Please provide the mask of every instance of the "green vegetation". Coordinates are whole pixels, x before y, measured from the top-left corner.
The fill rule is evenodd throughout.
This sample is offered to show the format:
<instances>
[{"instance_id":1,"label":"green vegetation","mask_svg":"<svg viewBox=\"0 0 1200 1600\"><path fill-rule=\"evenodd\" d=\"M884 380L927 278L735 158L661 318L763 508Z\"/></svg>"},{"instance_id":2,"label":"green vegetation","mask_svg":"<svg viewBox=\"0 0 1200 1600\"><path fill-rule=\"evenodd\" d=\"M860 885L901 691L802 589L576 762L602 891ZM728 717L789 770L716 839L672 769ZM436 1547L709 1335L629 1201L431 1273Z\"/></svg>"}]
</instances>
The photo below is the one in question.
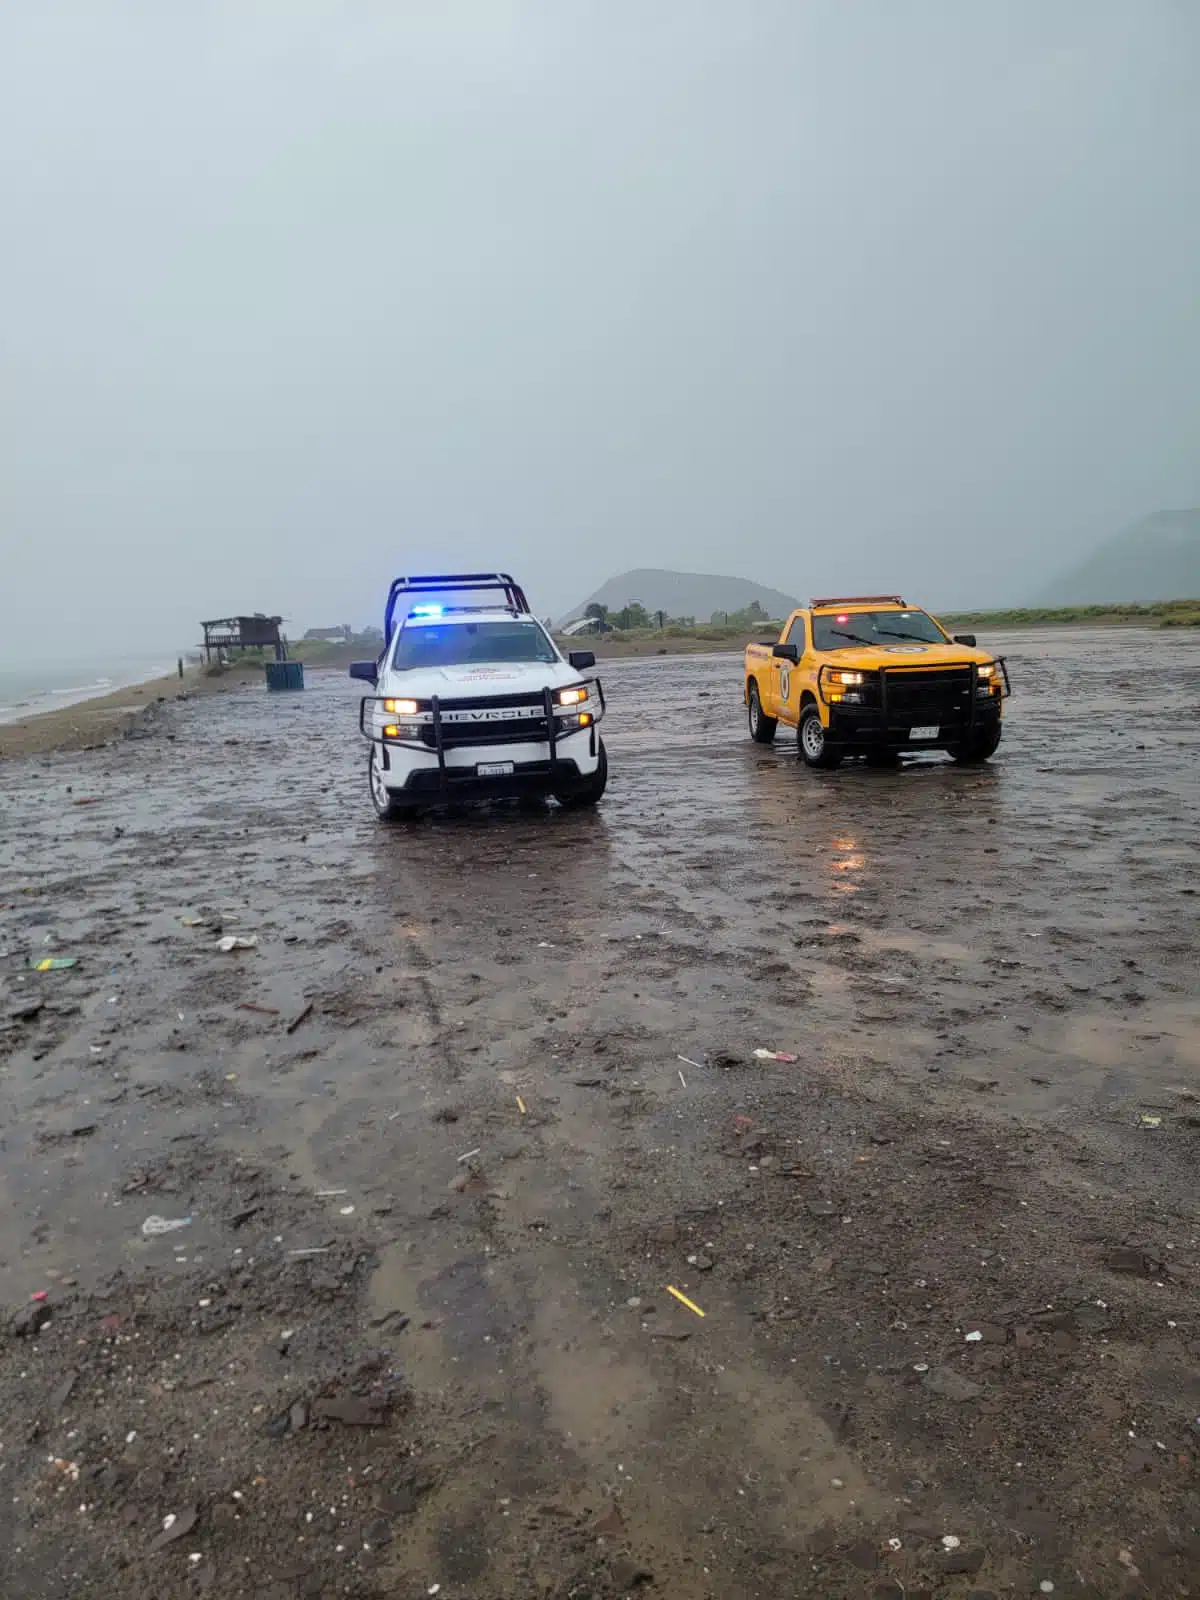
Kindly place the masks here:
<instances>
[{"instance_id":1,"label":"green vegetation","mask_svg":"<svg viewBox=\"0 0 1200 1600\"><path fill-rule=\"evenodd\" d=\"M951 627L971 627L1030 626L1064 624L1125 625L1138 624L1163 628L1200 626L1200 599L1146 603L1103 604L946 613L939 614L939 620Z\"/></svg>"},{"instance_id":2,"label":"green vegetation","mask_svg":"<svg viewBox=\"0 0 1200 1600\"><path fill-rule=\"evenodd\" d=\"M1081 624L1165 628L1200 627L1200 599L1142 604L1101 605L938 613L939 620L951 631L982 631L992 628ZM662 628L653 625L630 627L612 626L623 613L608 614L609 628L603 635L588 634L559 639L563 649L594 648L602 655L609 645L633 647L634 654L651 653L650 646L687 650L689 645L706 644L739 648L749 640L772 641L778 636L783 624L776 619L748 620L743 616L727 625L719 623L696 624L688 620L667 621Z\"/></svg>"},{"instance_id":3,"label":"green vegetation","mask_svg":"<svg viewBox=\"0 0 1200 1600\"><path fill-rule=\"evenodd\" d=\"M714 626L730 627L740 631L754 630L771 624L770 613L756 600L752 600L748 605L737 611L727 611L713 612L710 617L710 623ZM782 627L782 622L773 624L777 629Z\"/></svg>"},{"instance_id":4,"label":"green vegetation","mask_svg":"<svg viewBox=\"0 0 1200 1600\"><path fill-rule=\"evenodd\" d=\"M294 659L313 666L348 666L351 661L374 659L378 658L382 645L382 635L377 630L366 634L353 635L349 641L339 640L328 641L302 640L289 643L289 654Z\"/></svg>"},{"instance_id":5,"label":"green vegetation","mask_svg":"<svg viewBox=\"0 0 1200 1600\"><path fill-rule=\"evenodd\" d=\"M772 622L766 610L755 600L740 611L712 613L708 624L697 624L695 616L672 616L662 610L652 613L639 601L631 600L615 611L600 602L589 603L584 614L600 623L604 632L632 636L653 632L662 632L675 637L722 637L738 635L761 628L781 628L781 622Z\"/></svg>"}]
</instances>

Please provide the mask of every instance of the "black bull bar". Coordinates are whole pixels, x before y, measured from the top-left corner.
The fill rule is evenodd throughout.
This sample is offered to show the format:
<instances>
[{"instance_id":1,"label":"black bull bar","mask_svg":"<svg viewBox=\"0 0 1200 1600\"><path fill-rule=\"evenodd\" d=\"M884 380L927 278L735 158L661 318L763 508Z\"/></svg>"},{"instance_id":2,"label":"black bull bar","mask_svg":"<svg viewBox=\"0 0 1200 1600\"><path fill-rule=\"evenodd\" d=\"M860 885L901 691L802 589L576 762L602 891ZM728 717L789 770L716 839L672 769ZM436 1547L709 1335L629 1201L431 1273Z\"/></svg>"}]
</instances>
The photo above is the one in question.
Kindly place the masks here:
<instances>
[{"instance_id":1,"label":"black bull bar","mask_svg":"<svg viewBox=\"0 0 1200 1600\"><path fill-rule=\"evenodd\" d=\"M392 718L398 723L406 720L401 714L379 710L387 698L396 699L401 696L363 696L360 702L359 731L370 743L391 749L407 749L426 755L433 753L437 755L440 789L444 794L449 788L446 758L446 714L440 696L433 696L428 705L433 735L433 746L422 740L386 738L366 726L369 706L374 716ZM507 703L488 698L468 700L453 696L453 710L485 709L511 713L507 721L515 720L533 704L538 706L544 720L550 755L549 768L552 777L558 762L557 747L560 737L557 713L574 714L578 708L570 709L556 705L554 697L558 690L547 686L541 691L540 704L523 695L519 703ZM590 687L594 685L601 713L590 722L591 753L595 755L596 727L607 709L601 679L597 676L578 681ZM499 736L496 743L535 742ZM424 709L417 714L423 717L427 714ZM541 719L531 718L529 722L534 723Z\"/></svg>"}]
</instances>

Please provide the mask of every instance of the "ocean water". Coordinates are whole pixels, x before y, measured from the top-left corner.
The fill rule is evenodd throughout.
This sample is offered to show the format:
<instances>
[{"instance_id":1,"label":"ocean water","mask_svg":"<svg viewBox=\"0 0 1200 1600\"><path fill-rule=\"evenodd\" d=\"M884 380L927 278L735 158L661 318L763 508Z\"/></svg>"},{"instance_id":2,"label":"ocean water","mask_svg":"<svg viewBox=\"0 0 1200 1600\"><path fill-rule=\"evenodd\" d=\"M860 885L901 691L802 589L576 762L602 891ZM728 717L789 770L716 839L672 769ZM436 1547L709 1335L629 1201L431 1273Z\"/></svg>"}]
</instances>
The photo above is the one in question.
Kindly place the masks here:
<instances>
[{"instance_id":1,"label":"ocean water","mask_svg":"<svg viewBox=\"0 0 1200 1600\"><path fill-rule=\"evenodd\" d=\"M28 716L65 707L164 675L175 670L176 659L164 651L150 655L120 656L79 662L46 664L38 667L0 667L0 723L9 722Z\"/></svg>"}]
</instances>

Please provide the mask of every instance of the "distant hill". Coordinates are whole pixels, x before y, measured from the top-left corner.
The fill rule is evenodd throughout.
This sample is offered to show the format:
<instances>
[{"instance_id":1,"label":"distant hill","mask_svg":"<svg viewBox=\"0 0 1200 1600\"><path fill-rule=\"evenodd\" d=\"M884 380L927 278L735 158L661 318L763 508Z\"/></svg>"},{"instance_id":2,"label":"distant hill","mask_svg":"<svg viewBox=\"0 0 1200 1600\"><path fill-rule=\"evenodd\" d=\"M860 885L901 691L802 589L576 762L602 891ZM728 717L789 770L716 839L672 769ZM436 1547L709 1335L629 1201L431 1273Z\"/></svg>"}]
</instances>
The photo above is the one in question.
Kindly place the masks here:
<instances>
[{"instance_id":1,"label":"distant hill","mask_svg":"<svg viewBox=\"0 0 1200 1600\"><path fill-rule=\"evenodd\" d=\"M1146 603L1165 600L1200 598L1200 508L1158 512L1130 526L1073 570L1048 585L1036 602L1040 606L1113 603L1126 601Z\"/></svg>"},{"instance_id":2,"label":"distant hill","mask_svg":"<svg viewBox=\"0 0 1200 1600\"><path fill-rule=\"evenodd\" d=\"M691 616L706 623L714 612L739 612L757 600L771 618L783 619L801 603L787 594L741 578L652 569L636 569L613 578L563 617L567 621L583 616L588 604L601 603L616 611L632 601L638 601L652 613L660 609L674 617Z\"/></svg>"}]
</instances>

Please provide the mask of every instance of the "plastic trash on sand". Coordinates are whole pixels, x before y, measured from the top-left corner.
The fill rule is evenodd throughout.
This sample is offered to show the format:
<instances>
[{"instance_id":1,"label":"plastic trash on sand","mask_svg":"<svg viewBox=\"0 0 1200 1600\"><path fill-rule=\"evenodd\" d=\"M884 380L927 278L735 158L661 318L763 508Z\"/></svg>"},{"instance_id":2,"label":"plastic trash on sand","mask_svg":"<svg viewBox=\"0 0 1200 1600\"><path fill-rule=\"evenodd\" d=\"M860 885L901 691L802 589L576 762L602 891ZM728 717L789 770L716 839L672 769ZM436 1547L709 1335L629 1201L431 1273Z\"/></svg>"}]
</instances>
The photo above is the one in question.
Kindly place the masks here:
<instances>
[{"instance_id":1,"label":"plastic trash on sand","mask_svg":"<svg viewBox=\"0 0 1200 1600\"><path fill-rule=\"evenodd\" d=\"M143 1222L141 1230L142 1234L147 1237L155 1237L171 1233L184 1228L191 1224L192 1217L170 1219L157 1215L151 1215Z\"/></svg>"},{"instance_id":2,"label":"plastic trash on sand","mask_svg":"<svg viewBox=\"0 0 1200 1600\"><path fill-rule=\"evenodd\" d=\"M772 1050L761 1047L754 1050L755 1059L787 1063L794 1063L798 1061L798 1056L794 1053Z\"/></svg>"},{"instance_id":3,"label":"plastic trash on sand","mask_svg":"<svg viewBox=\"0 0 1200 1600\"><path fill-rule=\"evenodd\" d=\"M228 953L238 950L255 949L259 943L257 935L244 936L226 935L218 940L216 948L223 953Z\"/></svg>"},{"instance_id":4,"label":"plastic trash on sand","mask_svg":"<svg viewBox=\"0 0 1200 1600\"><path fill-rule=\"evenodd\" d=\"M33 970L40 972L55 971L73 968L77 965L77 957L54 957L50 958L32 959L30 965Z\"/></svg>"}]
</instances>

